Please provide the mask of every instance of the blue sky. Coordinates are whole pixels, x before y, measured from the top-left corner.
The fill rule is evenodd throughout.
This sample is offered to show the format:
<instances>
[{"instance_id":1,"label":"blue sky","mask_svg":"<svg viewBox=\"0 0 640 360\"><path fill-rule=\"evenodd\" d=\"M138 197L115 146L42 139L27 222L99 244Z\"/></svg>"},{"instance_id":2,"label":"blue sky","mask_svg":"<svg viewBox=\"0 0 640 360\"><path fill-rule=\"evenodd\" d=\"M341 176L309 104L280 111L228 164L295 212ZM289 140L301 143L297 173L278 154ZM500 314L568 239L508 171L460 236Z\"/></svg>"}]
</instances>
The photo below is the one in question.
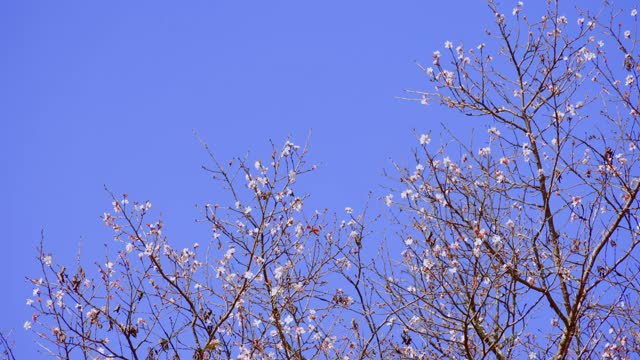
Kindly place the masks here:
<instances>
[{"instance_id":1,"label":"blue sky","mask_svg":"<svg viewBox=\"0 0 640 360\"><path fill-rule=\"evenodd\" d=\"M266 157L270 139L279 144L289 135L295 143L304 142L311 129L311 158L321 164L320 170L304 182L318 202L335 210L362 205L369 190L377 190L383 181L382 170L391 168L390 159L406 160L415 141L413 129L420 133L431 131L436 140L443 122L455 132L466 133L477 121L437 107L424 107L415 102L399 100L405 89L424 89L429 86L414 62L429 63L433 49L442 49L444 40L476 44L492 17L483 1L330 1L220 2L196 0L178 3L166 1L120 1L98 2L68 1L9 1L0 3L0 157L2 173L0 177L2 241L0 255L1 287L10 291L0 299L0 330L14 329L17 355L33 356L32 337L21 328L32 312L24 305L32 287L23 278L37 274L36 249L43 228L47 247L59 260L72 262L81 243L84 258L99 258L110 235L99 218L111 205L104 184L117 194L128 192L134 200L151 200L166 222L168 236L178 239L207 239L207 226L193 223L198 214L193 205L215 200L219 190L199 167L208 161L193 133L195 129L221 160L251 151L252 158Z\"/></svg>"}]
</instances>

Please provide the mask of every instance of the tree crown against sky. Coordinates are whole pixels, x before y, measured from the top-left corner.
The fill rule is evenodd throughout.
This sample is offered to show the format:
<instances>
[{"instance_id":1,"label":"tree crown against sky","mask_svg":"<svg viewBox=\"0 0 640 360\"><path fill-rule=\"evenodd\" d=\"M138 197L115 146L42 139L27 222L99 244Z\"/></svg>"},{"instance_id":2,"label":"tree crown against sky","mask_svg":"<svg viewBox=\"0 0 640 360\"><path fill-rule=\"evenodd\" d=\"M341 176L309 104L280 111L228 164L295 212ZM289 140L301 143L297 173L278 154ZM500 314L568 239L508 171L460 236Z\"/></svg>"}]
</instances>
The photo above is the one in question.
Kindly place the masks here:
<instances>
[{"instance_id":1,"label":"tree crown against sky","mask_svg":"<svg viewBox=\"0 0 640 360\"><path fill-rule=\"evenodd\" d=\"M397 164L387 192L372 196L368 205L338 213L307 209L308 196L296 190L315 166L306 162L307 146L287 141L262 158L242 158L220 163L212 153L206 169L225 191L216 201L200 207L202 221L211 226L211 241L179 249L163 232L163 222L151 212L151 203L112 194L113 207L102 219L115 235L105 255L93 264L60 264L44 247L38 257L43 275L33 277L32 317L24 326L35 331L43 351L62 357L117 358L381 358L631 358L640 351L638 256L638 129L639 104L637 34L637 10L608 7L578 11L576 16L564 15L553 2L540 17L528 16L522 3L507 11L488 3L496 22L487 31L487 41L470 47L449 41L422 68L434 91L411 91L423 104L438 103L467 115L488 117L491 123L485 135L468 144L453 135L438 145L431 134L417 134L412 166ZM374 203L387 205L389 210L376 217ZM382 229L392 229L385 242L380 242Z\"/></svg>"}]
</instances>

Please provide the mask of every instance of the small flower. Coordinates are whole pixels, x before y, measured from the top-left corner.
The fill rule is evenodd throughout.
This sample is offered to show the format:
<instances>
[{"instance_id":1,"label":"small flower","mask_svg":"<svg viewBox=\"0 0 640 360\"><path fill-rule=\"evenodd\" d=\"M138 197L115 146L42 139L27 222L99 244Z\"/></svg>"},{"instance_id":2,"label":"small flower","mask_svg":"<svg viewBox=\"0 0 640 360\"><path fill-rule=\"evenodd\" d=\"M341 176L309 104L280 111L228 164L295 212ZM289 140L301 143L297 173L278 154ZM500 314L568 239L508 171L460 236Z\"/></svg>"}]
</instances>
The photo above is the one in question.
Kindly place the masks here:
<instances>
[{"instance_id":1,"label":"small flower","mask_svg":"<svg viewBox=\"0 0 640 360\"><path fill-rule=\"evenodd\" d=\"M284 274L285 274L286 270L284 266L278 266L274 271L274 276L276 280L277 280L281 279Z\"/></svg>"},{"instance_id":2,"label":"small flower","mask_svg":"<svg viewBox=\"0 0 640 360\"><path fill-rule=\"evenodd\" d=\"M306 332L304 328L300 326L296 326L295 329L296 336L297 335L301 335L305 333Z\"/></svg>"},{"instance_id":3,"label":"small flower","mask_svg":"<svg viewBox=\"0 0 640 360\"><path fill-rule=\"evenodd\" d=\"M295 228L295 234L297 238L301 238L304 234L304 228L302 224L303 223L298 223Z\"/></svg>"},{"instance_id":4,"label":"small flower","mask_svg":"<svg viewBox=\"0 0 640 360\"><path fill-rule=\"evenodd\" d=\"M406 198L407 198L413 194L413 191L411 189L407 189L401 192L401 198L405 199Z\"/></svg>"},{"instance_id":5,"label":"small flower","mask_svg":"<svg viewBox=\"0 0 640 360\"><path fill-rule=\"evenodd\" d=\"M301 211L303 206L303 202L302 199L298 198L295 198L291 206L295 211L299 212Z\"/></svg>"},{"instance_id":6,"label":"small flower","mask_svg":"<svg viewBox=\"0 0 640 360\"><path fill-rule=\"evenodd\" d=\"M444 45L446 47L444 48L450 49L454 46L453 45L451 41L446 41Z\"/></svg>"},{"instance_id":7,"label":"small flower","mask_svg":"<svg viewBox=\"0 0 640 360\"><path fill-rule=\"evenodd\" d=\"M52 267L52 256L50 255L46 255L48 256L44 256L42 260L44 264L50 267L51 265Z\"/></svg>"},{"instance_id":8,"label":"small flower","mask_svg":"<svg viewBox=\"0 0 640 360\"><path fill-rule=\"evenodd\" d=\"M624 33L624 37L627 39L630 39L631 37L631 32L628 30L627 29Z\"/></svg>"},{"instance_id":9,"label":"small flower","mask_svg":"<svg viewBox=\"0 0 640 360\"><path fill-rule=\"evenodd\" d=\"M533 151L529 148L529 144L527 143L523 143L522 146L522 152L525 162L528 162L530 158L531 157L529 157L532 152Z\"/></svg>"},{"instance_id":10,"label":"small flower","mask_svg":"<svg viewBox=\"0 0 640 360\"><path fill-rule=\"evenodd\" d=\"M392 198L393 200L393 194L390 194L386 196L384 201L385 201L386 206L391 207L393 203Z\"/></svg>"},{"instance_id":11,"label":"small flower","mask_svg":"<svg viewBox=\"0 0 640 360\"><path fill-rule=\"evenodd\" d=\"M431 140L430 136L427 134L422 134L419 139L420 144L423 145L430 144Z\"/></svg>"},{"instance_id":12,"label":"small flower","mask_svg":"<svg viewBox=\"0 0 640 360\"><path fill-rule=\"evenodd\" d=\"M434 51L432 58L434 59L433 62L434 65L439 65L440 56L440 52L438 51Z\"/></svg>"},{"instance_id":13,"label":"small flower","mask_svg":"<svg viewBox=\"0 0 640 360\"><path fill-rule=\"evenodd\" d=\"M345 212L348 214L352 214L353 210L351 207L345 207Z\"/></svg>"},{"instance_id":14,"label":"small flower","mask_svg":"<svg viewBox=\"0 0 640 360\"><path fill-rule=\"evenodd\" d=\"M284 320L285 324L288 325L294 320L292 316L291 315L287 315Z\"/></svg>"},{"instance_id":15,"label":"small flower","mask_svg":"<svg viewBox=\"0 0 640 360\"><path fill-rule=\"evenodd\" d=\"M634 17L637 15L637 9L633 8L635 9L632 9L630 14L633 18Z\"/></svg>"},{"instance_id":16,"label":"small flower","mask_svg":"<svg viewBox=\"0 0 640 360\"><path fill-rule=\"evenodd\" d=\"M572 199L572 205L575 207L581 204L581 197L579 196L574 196Z\"/></svg>"},{"instance_id":17,"label":"small flower","mask_svg":"<svg viewBox=\"0 0 640 360\"><path fill-rule=\"evenodd\" d=\"M29 321L25 321L24 325L23 326L25 330L30 330L32 326L32 323Z\"/></svg>"},{"instance_id":18,"label":"small flower","mask_svg":"<svg viewBox=\"0 0 640 360\"><path fill-rule=\"evenodd\" d=\"M478 155L481 156L486 156L490 155L491 151L491 148L489 147L485 147L480 149L479 148Z\"/></svg>"},{"instance_id":19,"label":"small flower","mask_svg":"<svg viewBox=\"0 0 640 360\"><path fill-rule=\"evenodd\" d=\"M98 309L94 308L93 308L89 311L88 311L86 315L88 319L95 320L98 316L100 311Z\"/></svg>"},{"instance_id":20,"label":"small flower","mask_svg":"<svg viewBox=\"0 0 640 360\"><path fill-rule=\"evenodd\" d=\"M633 75L630 74L626 76L625 83L626 86L629 86L635 82L635 79Z\"/></svg>"},{"instance_id":21,"label":"small flower","mask_svg":"<svg viewBox=\"0 0 640 360\"><path fill-rule=\"evenodd\" d=\"M578 52L578 54L582 56L582 57L585 61L589 61L594 59L596 58L596 54L590 51L585 47L582 47Z\"/></svg>"},{"instance_id":22,"label":"small flower","mask_svg":"<svg viewBox=\"0 0 640 360\"><path fill-rule=\"evenodd\" d=\"M150 242L146 244L144 254L145 255L149 256L153 254L154 246L152 242Z\"/></svg>"}]
</instances>

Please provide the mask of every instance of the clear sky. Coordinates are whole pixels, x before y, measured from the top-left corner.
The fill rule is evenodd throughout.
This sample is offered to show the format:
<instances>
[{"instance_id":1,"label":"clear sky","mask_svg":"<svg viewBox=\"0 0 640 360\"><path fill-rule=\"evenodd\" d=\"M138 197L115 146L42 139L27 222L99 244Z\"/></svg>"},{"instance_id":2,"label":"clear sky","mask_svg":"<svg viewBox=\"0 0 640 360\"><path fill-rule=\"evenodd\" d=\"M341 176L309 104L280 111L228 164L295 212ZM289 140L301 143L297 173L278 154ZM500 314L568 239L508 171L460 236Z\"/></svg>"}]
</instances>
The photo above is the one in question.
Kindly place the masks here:
<instances>
[{"instance_id":1,"label":"clear sky","mask_svg":"<svg viewBox=\"0 0 640 360\"><path fill-rule=\"evenodd\" d=\"M166 233L174 239L207 239L207 226L193 223L198 214L193 205L215 201L218 190L199 167L208 161L193 133L195 129L222 160L251 151L253 158L268 157L269 139L281 144L289 134L296 143L304 142L311 129L311 158L321 163L321 170L304 182L317 202L335 210L362 205L369 190L379 189L383 169L391 169L390 158L402 162L416 143L413 129L420 133L431 131L437 140L441 122L457 132L467 133L476 121L446 110L397 99L405 89L424 89L429 86L414 61L429 63L433 49L442 49L445 40L475 45L492 17L483 1L251 1L23 1L0 2L0 182L1 208L0 286L6 293L0 299L0 330L15 329L16 353L21 359L35 356L32 335L21 328L32 312L24 303L32 287L24 279L38 274L36 250L43 229L47 247L61 261L72 262L80 243L84 258L100 258L109 235L99 217L111 208L104 184L117 194L128 192L133 199L150 200L166 222Z\"/></svg>"}]
</instances>

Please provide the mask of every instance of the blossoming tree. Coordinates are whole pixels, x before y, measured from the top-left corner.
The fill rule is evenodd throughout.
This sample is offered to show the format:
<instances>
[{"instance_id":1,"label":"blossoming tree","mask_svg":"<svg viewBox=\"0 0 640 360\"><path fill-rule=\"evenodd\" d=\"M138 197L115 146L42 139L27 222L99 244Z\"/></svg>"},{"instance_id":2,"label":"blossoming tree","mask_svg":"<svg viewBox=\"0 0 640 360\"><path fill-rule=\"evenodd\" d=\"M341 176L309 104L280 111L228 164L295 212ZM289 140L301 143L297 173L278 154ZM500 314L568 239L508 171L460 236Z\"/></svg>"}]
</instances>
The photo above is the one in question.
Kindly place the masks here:
<instances>
[{"instance_id":1,"label":"blossoming tree","mask_svg":"<svg viewBox=\"0 0 640 360\"><path fill-rule=\"evenodd\" d=\"M495 15L495 29L486 32L493 42L469 49L446 42L444 54L435 51L432 66L423 69L435 87L435 92L416 92L424 103L434 101L472 116L488 116L492 122L485 144L475 149L454 140L437 148L428 147L429 137L421 138L422 147L415 152L416 170L400 169L404 187L399 207L409 214L400 218L405 225L405 268L394 271L388 284L394 299L408 305L396 311L406 331L425 342L406 351L408 355L422 354L470 358L491 357L499 358L626 358L639 351L638 244L640 240L637 193L640 188L637 144L639 107L637 29L629 30L623 26L637 26L636 9L624 10L581 11L571 22L558 10L559 2L551 2L542 18L531 19L524 15L522 2L513 9L512 17L501 13L492 2L488 4Z\"/></svg>"},{"instance_id":2,"label":"blossoming tree","mask_svg":"<svg viewBox=\"0 0 640 360\"><path fill-rule=\"evenodd\" d=\"M378 197L389 209L380 217L366 215L378 205L364 206L360 214L347 207L345 216L305 209L306 196L295 190L300 177L316 168L305 161L306 147L287 142L281 147L275 146L267 161L243 159L220 164L212 154L209 171L225 190L224 200L201 207L202 219L211 226L211 241L178 249L163 233L163 222L152 217L151 204L113 195L113 209L102 218L113 231L115 240L106 256L91 269L60 264L43 248L38 256L43 274L32 279L34 290L28 302L34 313L24 327L35 331L43 351L60 358L199 359L231 358L248 359L377 358L456 359L629 358L640 352L640 226L638 216L640 181L640 88L638 84L639 61L636 8L620 11L606 3L599 11L578 9L576 18L562 13L558 2L550 1L543 17L528 17L521 1L506 15L492 1L488 4L496 19L486 42L469 48L447 41L424 71L434 91L412 91L423 104L438 103L471 116L483 116L489 120L487 135L480 147L451 138L436 145L429 134L419 135L411 167L396 165L398 175L391 192ZM386 244L376 242L382 230L396 228Z\"/></svg>"}]
</instances>

